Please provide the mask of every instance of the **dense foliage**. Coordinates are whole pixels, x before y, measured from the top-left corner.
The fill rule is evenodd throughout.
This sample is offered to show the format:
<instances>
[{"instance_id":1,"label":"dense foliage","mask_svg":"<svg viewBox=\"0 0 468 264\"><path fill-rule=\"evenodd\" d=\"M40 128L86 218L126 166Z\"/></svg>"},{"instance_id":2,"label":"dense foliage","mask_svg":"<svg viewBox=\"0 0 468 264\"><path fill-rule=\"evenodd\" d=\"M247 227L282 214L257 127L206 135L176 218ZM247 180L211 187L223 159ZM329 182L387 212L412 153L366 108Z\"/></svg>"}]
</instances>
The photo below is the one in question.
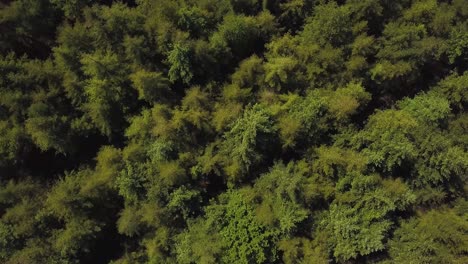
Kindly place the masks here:
<instances>
[{"instance_id":1,"label":"dense foliage","mask_svg":"<svg viewBox=\"0 0 468 264\"><path fill-rule=\"evenodd\" d=\"M178 0L15 0L0 2L0 263L204 263L214 263L468 263L468 112L468 2L464 0Z\"/></svg>"}]
</instances>

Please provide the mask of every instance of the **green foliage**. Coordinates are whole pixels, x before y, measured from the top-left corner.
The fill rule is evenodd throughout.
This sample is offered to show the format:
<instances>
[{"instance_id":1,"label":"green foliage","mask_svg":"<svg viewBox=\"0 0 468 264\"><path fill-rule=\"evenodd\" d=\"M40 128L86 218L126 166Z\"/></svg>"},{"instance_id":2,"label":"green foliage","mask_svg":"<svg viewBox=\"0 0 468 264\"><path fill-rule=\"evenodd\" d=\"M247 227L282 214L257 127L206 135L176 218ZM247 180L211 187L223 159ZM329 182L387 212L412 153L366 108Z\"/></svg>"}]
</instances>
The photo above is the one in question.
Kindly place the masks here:
<instances>
[{"instance_id":1,"label":"green foliage","mask_svg":"<svg viewBox=\"0 0 468 264\"><path fill-rule=\"evenodd\" d=\"M176 81L178 80L186 84L188 84L193 77L191 61L190 57L191 53L190 49L182 44L177 43L169 54L168 57L168 61L170 64L169 75L170 81Z\"/></svg>"},{"instance_id":2,"label":"green foliage","mask_svg":"<svg viewBox=\"0 0 468 264\"><path fill-rule=\"evenodd\" d=\"M263 73L264 71L262 63L262 59L254 55L240 62L239 67L236 71L232 76L232 80L233 84L237 85L242 88L246 87L248 88L252 88L260 85L262 82Z\"/></svg>"},{"instance_id":3,"label":"green foliage","mask_svg":"<svg viewBox=\"0 0 468 264\"><path fill-rule=\"evenodd\" d=\"M378 176L365 176L358 174L350 175L338 182L341 192L331 207L327 217L322 222L330 234L330 241L333 246L333 255L339 262L343 262L352 259L385 249L384 243L392 225L390 214L396 210L402 210L414 201L414 196L406 185L400 181L386 180L382 181Z\"/></svg>"},{"instance_id":4,"label":"green foliage","mask_svg":"<svg viewBox=\"0 0 468 264\"><path fill-rule=\"evenodd\" d=\"M78 250L86 252L90 250L86 245L89 245L88 241L95 238L95 233L101 230L99 226L95 222L85 219L75 218L67 223L64 230L61 231L55 242L54 247L62 256L66 256L73 255L77 254Z\"/></svg>"},{"instance_id":5,"label":"green foliage","mask_svg":"<svg viewBox=\"0 0 468 264\"><path fill-rule=\"evenodd\" d=\"M357 136L357 140L363 148L362 152L367 155L371 163L385 171L391 171L405 162L409 162L417 156L416 147L412 141L411 133L417 128L418 124L416 120L407 112L395 110L388 110L386 111L378 112L370 117L365 129Z\"/></svg>"},{"instance_id":6,"label":"green foliage","mask_svg":"<svg viewBox=\"0 0 468 264\"><path fill-rule=\"evenodd\" d=\"M0 124L0 130L3 136L0 138L1 154L0 163L3 167L11 163L14 163L17 158L19 153L20 153L21 143L25 138L25 131L20 127L15 126L9 121L4 121L2 120Z\"/></svg>"},{"instance_id":7,"label":"green foliage","mask_svg":"<svg viewBox=\"0 0 468 264\"><path fill-rule=\"evenodd\" d=\"M202 260L208 263L230 263L234 262L243 263L273 263L277 258L277 253L272 240L276 235L274 232L267 230L265 226L256 221L253 209L246 200L249 190L234 192L227 193L220 197L219 203L211 205L206 208L206 218L192 226L187 233L180 236L181 241L178 258L183 263L189 263L195 260ZM201 243L200 238L210 243L216 243L217 245L207 252L204 251L200 252L198 248L191 249L188 243ZM225 250L225 254L219 255L218 251L222 248Z\"/></svg>"},{"instance_id":8,"label":"green foliage","mask_svg":"<svg viewBox=\"0 0 468 264\"><path fill-rule=\"evenodd\" d=\"M346 42L350 36L351 30L349 18L348 6L339 6L334 2L330 2L329 4L317 6L313 15L306 24L303 31L302 36L306 42L315 42L324 46L327 44L338 46Z\"/></svg>"},{"instance_id":9,"label":"green foliage","mask_svg":"<svg viewBox=\"0 0 468 264\"><path fill-rule=\"evenodd\" d=\"M272 244L275 234L266 230L261 224L255 222L252 209L247 205L242 197L242 193L234 193L230 198L225 205L225 215L226 225L219 231L227 247L226 255L222 256L223 263L231 263L235 261L241 263L261 263L272 262L277 258L275 248L272 248Z\"/></svg>"},{"instance_id":10,"label":"green foliage","mask_svg":"<svg viewBox=\"0 0 468 264\"><path fill-rule=\"evenodd\" d=\"M139 198L139 193L141 193L142 186L145 180L144 176L145 168L141 166L134 167L130 164L122 171L116 181L116 184L120 195L127 201L131 203L136 202Z\"/></svg>"},{"instance_id":11,"label":"green foliage","mask_svg":"<svg viewBox=\"0 0 468 264\"><path fill-rule=\"evenodd\" d=\"M260 177L256 182L254 186L254 190L257 198L260 202L256 210L258 220L265 224L270 225L283 234L290 234L294 232L298 225L308 217L307 204L304 202L307 200L306 181L304 170L307 165L301 163L297 165L290 163L287 167L281 164L275 165L270 172Z\"/></svg>"},{"instance_id":12,"label":"green foliage","mask_svg":"<svg viewBox=\"0 0 468 264\"><path fill-rule=\"evenodd\" d=\"M213 34L211 41L215 49L224 49L228 48L231 53L236 57L240 58L244 58L250 55L262 46L263 42L269 39L270 36L275 29L274 19L272 15L267 12L263 12L254 17L241 15L227 15L224 19L223 23L219 26L218 31Z\"/></svg>"},{"instance_id":13,"label":"green foliage","mask_svg":"<svg viewBox=\"0 0 468 264\"><path fill-rule=\"evenodd\" d=\"M431 39L430 42L425 42L425 40L427 33L425 26L421 24L408 23L402 24L396 22L387 25L384 31L385 39L384 45L385 49L380 50L377 55L380 59L380 60L371 71L372 73L372 78L378 80L389 80L406 77L410 80L415 77L410 74L417 74L414 70L421 64L423 63L426 55L433 52L434 46L437 42Z\"/></svg>"},{"instance_id":14,"label":"green foliage","mask_svg":"<svg viewBox=\"0 0 468 264\"><path fill-rule=\"evenodd\" d=\"M409 113L419 121L428 123L433 124L446 119L451 110L448 101L436 94L429 94L425 95L420 95L410 100L409 99L401 101L399 104L400 109L404 111Z\"/></svg>"},{"instance_id":15,"label":"green foliage","mask_svg":"<svg viewBox=\"0 0 468 264\"><path fill-rule=\"evenodd\" d=\"M165 94L169 92L168 89L168 82L162 73L150 72L142 70L135 73L131 76L132 81L134 86L137 90L139 99L142 99L148 102L152 103L163 100L165 96Z\"/></svg>"},{"instance_id":16,"label":"green foliage","mask_svg":"<svg viewBox=\"0 0 468 264\"><path fill-rule=\"evenodd\" d=\"M361 173L365 171L367 167L368 161L362 154L349 149L340 148L336 147L328 147L322 146L316 149L317 154L317 158L312 165L312 170L320 175L325 176L331 178L340 178L345 177L348 172L353 171Z\"/></svg>"},{"instance_id":17,"label":"green foliage","mask_svg":"<svg viewBox=\"0 0 468 264\"><path fill-rule=\"evenodd\" d=\"M197 263L204 263L211 264L218 263L221 258L221 254L223 247L220 234L216 232L216 227L212 221L204 221L204 219L198 219L189 224L188 230L177 237L178 241L176 248L177 257L177 261L183 264L196 262Z\"/></svg>"},{"instance_id":18,"label":"green foliage","mask_svg":"<svg viewBox=\"0 0 468 264\"><path fill-rule=\"evenodd\" d=\"M185 96L182 100L182 104L180 109L175 109L172 123L174 128L180 131L184 129L184 124L192 126L200 130L208 132L210 129L209 118L209 114L207 110L209 109L208 100L209 102L209 95L204 91L202 91L198 86L192 88L188 90Z\"/></svg>"},{"instance_id":19,"label":"green foliage","mask_svg":"<svg viewBox=\"0 0 468 264\"><path fill-rule=\"evenodd\" d=\"M29 110L29 117L25 124L27 132L31 135L32 139L38 147L42 150L55 149L60 152L65 152L66 144L70 141L67 138L66 132L68 132L69 121L67 120L67 116L58 116L50 107L43 103L32 104Z\"/></svg>"},{"instance_id":20,"label":"green foliage","mask_svg":"<svg viewBox=\"0 0 468 264\"><path fill-rule=\"evenodd\" d=\"M226 157L225 166L225 170L232 182L241 181L247 176L252 166L259 164L262 160L262 153L267 154L261 150L269 146L275 132L271 118L268 113L262 106L257 104L244 112L243 116L234 123L229 131L224 134L225 139L222 143L220 153Z\"/></svg>"},{"instance_id":21,"label":"green foliage","mask_svg":"<svg viewBox=\"0 0 468 264\"><path fill-rule=\"evenodd\" d=\"M356 114L369 102L371 98L370 94L366 92L362 84L356 83L349 83L347 86L337 89L333 94L329 95L328 102L328 106L330 111L336 119L340 121L344 121L349 118Z\"/></svg>"},{"instance_id":22,"label":"green foliage","mask_svg":"<svg viewBox=\"0 0 468 264\"><path fill-rule=\"evenodd\" d=\"M196 6L188 8L189 7L183 7L178 11L179 19L177 22L177 24L181 29L190 33L192 37L198 37L206 35L206 31L209 27L212 22L212 18L210 16L209 12Z\"/></svg>"},{"instance_id":23,"label":"green foliage","mask_svg":"<svg viewBox=\"0 0 468 264\"><path fill-rule=\"evenodd\" d=\"M300 85L300 80L290 80L291 77L294 76L294 72L298 71L299 67L299 62L293 58L287 57L281 58L275 58L268 61L265 65L265 83L270 87L278 91L283 90L280 88L285 87L286 90L293 90Z\"/></svg>"},{"instance_id":24,"label":"green foliage","mask_svg":"<svg viewBox=\"0 0 468 264\"><path fill-rule=\"evenodd\" d=\"M468 95L468 88L466 84L466 80L468 79L468 74L464 73L461 77L455 74L449 76L438 84L436 91L440 91L444 96L449 101L451 106L457 109L463 109L466 107Z\"/></svg>"},{"instance_id":25,"label":"green foliage","mask_svg":"<svg viewBox=\"0 0 468 264\"><path fill-rule=\"evenodd\" d=\"M453 210L443 209L439 211L432 210L417 217L403 222L399 228L395 232L395 236L389 243L389 252L392 259L391 263L398 263L402 261L408 262L427 263L462 263L467 260L466 253L466 248L467 239L466 234L468 226L466 220L466 215L459 215Z\"/></svg>"},{"instance_id":26,"label":"green foliage","mask_svg":"<svg viewBox=\"0 0 468 264\"><path fill-rule=\"evenodd\" d=\"M119 78L124 77L126 69L121 64L117 56L108 51L104 53L98 53L86 56L81 60L83 72L90 78L86 82L84 89L87 99L85 107L97 128L105 135L111 135L120 125L122 121L121 117L125 112L120 103L128 96L128 92L122 84L126 81Z\"/></svg>"},{"instance_id":27,"label":"green foliage","mask_svg":"<svg viewBox=\"0 0 468 264\"><path fill-rule=\"evenodd\" d=\"M282 259L284 263L288 264L297 263L313 263L322 264L329 263L328 255L323 246L317 245L312 241L306 238L300 237L296 237L287 240L283 240L279 242L279 248L283 251L283 255Z\"/></svg>"},{"instance_id":28,"label":"green foliage","mask_svg":"<svg viewBox=\"0 0 468 264\"><path fill-rule=\"evenodd\" d=\"M316 0L8 0L0 3L0 263L274 263L467 263L467 234L468 117L466 113L468 90L468 6L465 0L440 1Z\"/></svg>"},{"instance_id":29,"label":"green foliage","mask_svg":"<svg viewBox=\"0 0 468 264\"><path fill-rule=\"evenodd\" d=\"M139 232L141 221L141 215L139 211L133 206L130 206L123 209L117 222L117 224L118 232L127 236L133 236L138 234Z\"/></svg>"},{"instance_id":30,"label":"green foliage","mask_svg":"<svg viewBox=\"0 0 468 264\"><path fill-rule=\"evenodd\" d=\"M298 142L303 142L307 144L313 144L318 142L326 129L323 123L325 121L326 105L324 98L315 93L312 93L305 97L302 97L295 94L289 94L280 99L284 102L279 109L279 121L278 125L280 129L280 135L286 147L295 147Z\"/></svg>"},{"instance_id":31,"label":"green foliage","mask_svg":"<svg viewBox=\"0 0 468 264\"><path fill-rule=\"evenodd\" d=\"M50 2L58 7L63 10L65 16L69 18L75 18L79 16L81 12L81 8L82 9L87 5L91 3L93 3L89 0L51 0Z\"/></svg>"}]
</instances>

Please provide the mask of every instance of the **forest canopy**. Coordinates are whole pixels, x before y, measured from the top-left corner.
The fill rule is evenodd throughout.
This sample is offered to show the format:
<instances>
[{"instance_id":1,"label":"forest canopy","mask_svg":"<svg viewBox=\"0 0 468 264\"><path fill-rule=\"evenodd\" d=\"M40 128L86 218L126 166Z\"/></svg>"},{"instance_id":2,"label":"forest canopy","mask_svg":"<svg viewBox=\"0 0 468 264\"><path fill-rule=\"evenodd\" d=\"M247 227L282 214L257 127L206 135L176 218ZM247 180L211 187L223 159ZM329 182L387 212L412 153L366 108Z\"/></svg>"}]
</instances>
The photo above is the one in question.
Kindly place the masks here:
<instances>
[{"instance_id":1,"label":"forest canopy","mask_svg":"<svg viewBox=\"0 0 468 264\"><path fill-rule=\"evenodd\" d=\"M10 0L0 2L0 263L14 264L45 263L174 263L189 264L336 263L427 264L468 263L468 112L468 0L194 0Z\"/></svg>"}]
</instances>

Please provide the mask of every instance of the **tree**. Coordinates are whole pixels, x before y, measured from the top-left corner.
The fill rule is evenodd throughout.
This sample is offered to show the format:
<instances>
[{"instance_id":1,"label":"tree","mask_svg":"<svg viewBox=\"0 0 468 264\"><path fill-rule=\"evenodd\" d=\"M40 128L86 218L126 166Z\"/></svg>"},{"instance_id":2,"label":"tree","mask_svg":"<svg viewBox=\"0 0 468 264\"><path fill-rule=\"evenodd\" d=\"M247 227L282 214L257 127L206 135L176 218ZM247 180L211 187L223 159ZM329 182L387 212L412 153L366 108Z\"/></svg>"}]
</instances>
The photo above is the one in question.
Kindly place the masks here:
<instances>
[{"instance_id":1,"label":"tree","mask_svg":"<svg viewBox=\"0 0 468 264\"><path fill-rule=\"evenodd\" d=\"M348 6L339 6L334 2L324 5L320 5L315 8L314 14L307 22L302 33L302 36L306 42L315 42L322 46L330 44L336 47L341 45L349 40L351 34L351 30L348 11Z\"/></svg>"},{"instance_id":2,"label":"tree","mask_svg":"<svg viewBox=\"0 0 468 264\"><path fill-rule=\"evenodd\" d=\"M308 210L306 209L309 205L306 201L310 200L307 191L306 168L307 164L303 163L294 164L290 163L286 166L282 164L277 164L267 173L263 175L256 181L254 186L255 198L259 201L256 207L256 217L260 222L265 224L283 236L287 237L295 232L302 222L306 220L308 216Z\"/></svg>"},{"instance_id":3,"label":"tree","mask_svg":"<svg viewBox=\"0 0 468 264\"><path fill-rule=\"evenodd\" d=\"M169 71L169 77L171 81L180 81L185 84L189 84L193 76L190 55L191 54L190 49L182 44L179 43L174 45L174 47L168 56L168 61L171 65Z\"/></svg>"},{"instance_id":4,"label":"tree","mask_svg":"<svg viewBox=\"0 0 468 264\"><path fill-rule=\"evenodd\" d=\"M248 174L252 166L256 166L262 162L263 156L268 153L266 148L271 147L270 143L274 136L275 132L271 118L266 110L262 106L257 104L244 112L243 116L234 123L231 128L224 136L225 140L221 143L220 152L226 159L223 161L226 174L230 177L230 181L235 182L241 181L248 177Z\"/></svg>"},{"instance_id":5,"label":"tree","mask_svg":"<svg viewBox=\"0 0 468 264\"><path fill-rule=\"evenodd\" d=\"M122 101L129 100L134 96L128 86L125 72L126 70L116 54L106 50L106 52L98 52L92 55L85 56L81 61L85 75L89 77L85 84L84 90L87 97L87 101L84 107L96 127L105 135L110 136L114 133L118 132L124 121L122 115L126 114L126 110L133 106L122 107L126 104Z\"/></svg>"},{"instance_id":6,"label":"tree","mask_svg":"<svg viewBox=\"0 0 468 264\"><path fill-rule=\"evenodd\" d=\"M399 110L387 110L378 112L371 116L368 121L366 128L355 138L363 152L367 155L370 161L375 167L380 169L385 172L391 172L401 166L404 167L405 163L411 163L418 153L412 139L412 133L418 126L417 122L409 113Z\"/></svg>"},{"instance_id":7,"label":"tree","mask_svg":"<svg viewBox=\"0 0 468 264\"><path fill-rule=\"evenodd\" d=\"M188 233L180 235L181 243L178 249L178 259L183 263L188 263L198 260L205 260L209 263L232 263L233 261L241 263L273 263L277 260L276 249L273 244L275 237L275 233L269 230L262 224L258 223L255 219L253 208L249 204L247 198L249 194L249 190L235 191L229 192L219 197L219 203L211 205L206 208L206 217L189 228ZM191 250L191 245L203 242L201 241L208 241L215 246L207 252L201 251L196 247ZM220 248L226 253L221 255L219 252ZM198 241L199 237L204 240ZM181 248L184 246L190 248Z\"/></svg>"},{"instance_id":8,"label":"tree","mask_svg":"<svg viewBox=\"0 0 468 264\"><path fill-rule=\"evenodd\" d=\"M344 178L339 182L337 187L340 193L332 204L326 218L322 219L321 224L325 225L329 233L329 240L332 245L333 255L338 262L342 263L348 260L371 254L385 249L385 242L393 224L390 215L397 210L403 210L414 201L414 196L406 185L399 180L382 180L379 176L375 175L366 176L358 174L351 174Z\"/></svg>"},{"instance_id":9,"label":"tree","mask_svg":"<svg viewBox=\"0 0 468 264\"><path fill-rule=\"evenodd\" d=\"M468 227L465 220L461 219L465 216L457 214L455 210L446 209L440 210L432 210L417 217L402 222L401 226L395 232L395 236L389 243L389 251L391 258L390 263L397 263L401 261L424 263L463 263L466 259L466 231Z\"/></svg>"},{"instance_id":10,"label":"tree","mask_svg":"<svg viewBox=\"0 0 468 264\"><path fill-rule=\"evenodd\" d=\"M138 98L146 101L152 103L160 101L164 101L167 93L169 93L169 84L167 78L165 78L163 74L159 72L152 72L141 70L131 75L131 79L133 83L134 88L136 88L138 92Z\"/></svg>"}]
</instances>

